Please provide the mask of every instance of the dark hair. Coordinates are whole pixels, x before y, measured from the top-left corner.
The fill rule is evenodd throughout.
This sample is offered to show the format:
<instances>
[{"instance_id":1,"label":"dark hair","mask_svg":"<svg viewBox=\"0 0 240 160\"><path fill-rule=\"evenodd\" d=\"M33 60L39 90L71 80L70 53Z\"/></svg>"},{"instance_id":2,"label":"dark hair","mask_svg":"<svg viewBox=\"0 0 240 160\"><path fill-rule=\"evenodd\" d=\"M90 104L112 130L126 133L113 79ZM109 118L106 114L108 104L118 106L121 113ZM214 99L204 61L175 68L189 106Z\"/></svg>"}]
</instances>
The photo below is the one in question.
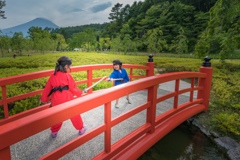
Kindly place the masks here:
<instances>
[{"instance_id":1,"label":"dark hair","mask_svg":"<svg viewBox=\"0 0 240 160\"><path fill-rule=\"evenodd\" d=\"M113 67L115 65L119 65L119 68L122 69L122 62L120 60L116 59L113 61ZM113 68L114 70L114 67Z\"/></svg>"},{"instance_id":2,"label":"dark hair","mask_svg":"<svg viewBox=\"0 0 240 160\"><path fill-rule=\"evenodd\" d=\"M71 68L69 67L72 63L72 62L71 58L70 58L66 56L64 56L60 57L57 61L59 62L57 63L56 64L54 76L56 73L56 71L66 72L65 73L67 72L67 68L66 70L65 65L69 65L68 66L71 72Z\"/></svg>"}]
</instances>

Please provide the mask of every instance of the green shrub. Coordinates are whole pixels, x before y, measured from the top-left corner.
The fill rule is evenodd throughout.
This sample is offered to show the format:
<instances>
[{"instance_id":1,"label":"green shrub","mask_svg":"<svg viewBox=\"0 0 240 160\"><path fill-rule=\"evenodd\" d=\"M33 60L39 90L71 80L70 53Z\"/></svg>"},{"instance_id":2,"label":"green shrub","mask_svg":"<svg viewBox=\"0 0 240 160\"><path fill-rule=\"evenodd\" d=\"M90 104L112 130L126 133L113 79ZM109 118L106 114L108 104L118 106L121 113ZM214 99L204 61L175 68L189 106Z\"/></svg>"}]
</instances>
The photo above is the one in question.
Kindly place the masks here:
<instances>
[{"instance_id":1,"label":"green shrub","mask_svg":"<svg viewBox=\"0 0 240 160\"><path fill-rule=\"evenodd\" d=\"M239 136L240 134L240 114L238 113L221 113L217 115L216 114L214 118L218 121L214 121L215 124L217 128L221 130L221 131L226 133L230 132L234 134L235 135Z\"/></svg>"}]
</instances>

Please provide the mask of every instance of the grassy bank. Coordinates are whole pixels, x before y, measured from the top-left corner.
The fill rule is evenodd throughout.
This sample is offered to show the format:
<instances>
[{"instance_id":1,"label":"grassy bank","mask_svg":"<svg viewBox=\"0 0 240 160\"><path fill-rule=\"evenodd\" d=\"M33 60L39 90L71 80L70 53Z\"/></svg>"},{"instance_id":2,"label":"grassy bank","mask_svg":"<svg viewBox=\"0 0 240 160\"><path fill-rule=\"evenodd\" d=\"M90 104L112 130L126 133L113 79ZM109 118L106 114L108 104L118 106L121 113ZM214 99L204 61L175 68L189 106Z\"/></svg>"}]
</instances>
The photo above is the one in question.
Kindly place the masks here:
<instances>
[{"instance_id":1,"label":"grassy bank","mask_svg":"<svg viewBox=\"0 0 240 160\"><path fill-rule=\"evenodd\" d=\"M219 132L223 135L229 136L235 139L239 142L240 140L240 88L240 60L230 61L226 61L225 63L221 63L217 60L212 60L212 67L214 68L213 75L211 97L210 102L211 100L209 111L199 115L199 119L211 129ZM43 70L53 69L58 58L64 55L71 57L73 62L73 66L96 64L111 64L114 59L120 59L125 64L129 64L146 65L148 58L147 53L140 55L132 55L86 52L59 52L55 53L50 53L43 55L19 56L15 59L10 57L8 58L0 59L0 78ZM156 71L160 73L164 73L184 71L199 71L199 68L202 64L203 60L192 58L184 58L168 57L159 55L155 55L154 59ZM36 80L29 81L7 86L7 96L10 97L24 93L44 88L48 78L49 77ZM15 102L9 104L10 115L12 115L35 107L41 105L40 99L40 95L35 96ZM96 71L93 72L93 78L108 76L112 72L111 68L106 70ZM77 73L71 73L76 81L87 79L87 72L79 72ZM95 90L111 87L112 83L103 82L92 89ZM134 75L143 75L143 70L134 70ZM3 118L3 107L0 105L0 117ZM81 89L86 88L86 84L77 86ZM2 99L1 90L0 91L0 99Z\"/></svg>"}]
</instances>

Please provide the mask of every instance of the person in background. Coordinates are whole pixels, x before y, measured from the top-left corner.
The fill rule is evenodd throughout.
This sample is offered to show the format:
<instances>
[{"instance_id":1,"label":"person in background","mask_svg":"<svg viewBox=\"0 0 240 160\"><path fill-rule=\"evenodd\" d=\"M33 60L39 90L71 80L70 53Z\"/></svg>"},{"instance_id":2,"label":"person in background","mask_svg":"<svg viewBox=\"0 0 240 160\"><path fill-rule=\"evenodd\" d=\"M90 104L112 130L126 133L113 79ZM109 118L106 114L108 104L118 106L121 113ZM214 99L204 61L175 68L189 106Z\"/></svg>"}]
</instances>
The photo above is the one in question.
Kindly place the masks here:
<instances>
[{"instance_id":1,"label":"person in background","mask_svg":"<svg viewBox=\"0 0 240 160\"><path fill-rule=\"evenodd\" d=\"M116 80L114 84L114 86L121 85L119 84L127 83L129 80L130 82L130 80L126 71L123 67L122 69L122 62L119 60L117 59L113 61L113 71L110 76L105 80L108 81L112 79L118 79L122 78L122 80ZM120 99L116 99L116 101L115 108L119 108L118 104L119 100ZM131 102L129 98L129 95L127 95L127 98L126 98L129 104L131 104Z\"/></svg>"}]
</instances>

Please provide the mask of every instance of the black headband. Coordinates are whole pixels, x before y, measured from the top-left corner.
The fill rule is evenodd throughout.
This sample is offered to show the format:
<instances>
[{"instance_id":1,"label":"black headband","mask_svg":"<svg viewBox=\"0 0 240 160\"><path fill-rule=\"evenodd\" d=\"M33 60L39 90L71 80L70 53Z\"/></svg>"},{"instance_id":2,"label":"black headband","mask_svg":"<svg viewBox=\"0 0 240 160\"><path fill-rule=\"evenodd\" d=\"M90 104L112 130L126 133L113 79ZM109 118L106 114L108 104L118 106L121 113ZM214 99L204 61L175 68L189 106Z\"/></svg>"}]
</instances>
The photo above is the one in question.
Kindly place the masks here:
<instances>
[{"instance_id":1,"label":"black headband","mask_svg":"<svg viewBox=\"0 0 240 160\"><path fill-rule=\"evenodd\" d=\"M113 65L122 65L122 63L118 61L114 62L113 61Z\"/></svg>"},{"instance_id":2,"label":"black headband","mask_svg":"<svg viewBox=\"0 0 240 160\"><path fill-rule=\"evenodd\" d=\"M64 67L66 65L70 66L72 63L72 61L63 61L65 62L56 63L56 65L54 75L55 75L57 70L60 65Z\"/></svg>"}]
</instances>

